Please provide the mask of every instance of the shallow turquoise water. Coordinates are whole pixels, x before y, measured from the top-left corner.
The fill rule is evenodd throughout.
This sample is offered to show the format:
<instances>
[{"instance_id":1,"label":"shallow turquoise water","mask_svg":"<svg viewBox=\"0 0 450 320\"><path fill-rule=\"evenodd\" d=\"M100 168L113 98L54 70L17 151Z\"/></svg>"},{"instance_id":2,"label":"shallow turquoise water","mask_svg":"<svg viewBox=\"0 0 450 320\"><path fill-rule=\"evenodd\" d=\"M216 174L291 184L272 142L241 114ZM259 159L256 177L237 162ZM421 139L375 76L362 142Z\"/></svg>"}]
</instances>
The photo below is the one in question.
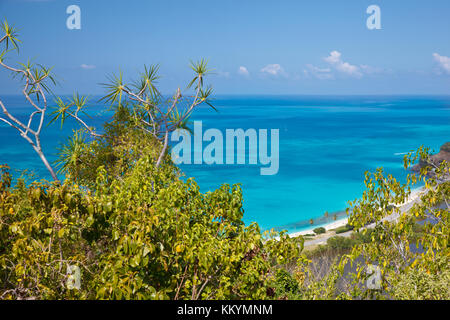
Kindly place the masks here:
<instances>
[{"instance_id":1,"label":"shallow turquoise water","mask_svg":"<svg viewBox=\"0 0 450 320\"><path fill-rule=\"evenodd\" d=\"M450 125L450 96L327 96L323 97L309 96L219 96L214 103L219 113L203 106L195 112L193 120L203 120L203 129L216 128L225 133L225 129L279 129L280 136L279 171L275 176L260 176L260 166L250 165L180 165L186 175L195 177L203 191L213 190L223 183L242 183L244 195L244 220L248 223L256 220L263 229L275 227L296 231L309 226L308 219L323 217L325 210L331 213L344 210L348 202L362 195L364 172L381 166L401 180L407 175L402 165L403 154L423 144L437 150L444 142L449 141ZM49 177L31 148L13 129L0 124L0 163L7 163L15 169L33 168L40 177ZM65 140L74 125L69 124L63 131L56 125L48 126L43 137L43 143L50 159L55 159L56 147ZM10 96L0 98L19 115L30 110L22 98ZM108 114L94 117L93 122L99 124L108 118ZM99 106L94 108L94 112L101 110Z\"/></svg>"}]
</instances>

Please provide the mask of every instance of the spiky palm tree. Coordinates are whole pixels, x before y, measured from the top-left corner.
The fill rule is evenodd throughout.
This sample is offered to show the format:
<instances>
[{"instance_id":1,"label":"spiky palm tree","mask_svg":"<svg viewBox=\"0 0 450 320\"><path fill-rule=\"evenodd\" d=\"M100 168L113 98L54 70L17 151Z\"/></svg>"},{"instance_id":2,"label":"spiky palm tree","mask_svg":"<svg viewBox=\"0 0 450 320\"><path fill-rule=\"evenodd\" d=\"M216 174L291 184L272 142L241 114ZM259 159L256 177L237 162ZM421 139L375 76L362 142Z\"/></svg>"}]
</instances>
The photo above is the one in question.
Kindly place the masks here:
<instances>
[{"instance_id":1,"label":"spiky palm tree","mask_svg":"<svg viewBox=\"0 0 450 320\"><path fill-rule=\"evenodd\" d=\"M81 158L86 146L85 138L82 131L79 130L74 132L74 135L69 139L68 143L59 148L58 149L58 158L55 162L57 168L59 173L67 172L69 167L75 168L77 171L81 163Z\"/></svg>"}]
</instances>

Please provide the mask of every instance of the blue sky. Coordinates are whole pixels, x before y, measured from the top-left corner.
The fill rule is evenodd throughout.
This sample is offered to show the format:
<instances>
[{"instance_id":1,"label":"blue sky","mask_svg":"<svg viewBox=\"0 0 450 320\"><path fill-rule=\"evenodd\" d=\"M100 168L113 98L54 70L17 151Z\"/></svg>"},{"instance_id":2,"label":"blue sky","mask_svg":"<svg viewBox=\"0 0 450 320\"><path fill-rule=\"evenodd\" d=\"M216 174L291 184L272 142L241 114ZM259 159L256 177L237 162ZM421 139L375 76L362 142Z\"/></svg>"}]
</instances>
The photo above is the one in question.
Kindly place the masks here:
<instances>
[{"instance_id":1,"label":"blue sky","mask_svg":"<svg viewBox=\"0 0 450 320\"><path fill-rule=\"evenodd\" d=\"M326 0L304 1L226 0L157 1L55 0L0 0L0 18L5 18L20 29L21 46L20 55L12 53L8 62L13 64L31 57L37 62L53 67L60 83L55 92L62 94L77 91L96 95L104 91L99 84L105 81L105 76L121 69L127 79L135 77L145 64L159 63L163 77L160 81L161 90L166 93L173 92L178 86L185 87L191 76L189 61L205 57L216 71L209 79L218 94L450 94L450 0L388 0L348 0L344 1ZM66 9L71 3L81 7L81 30L69 30L66 26L67 14ZM369 30L366 25L368 5L377 4L381 10L381 30ZM17 82L9 79L9 73L0 70L0 94L18 93Z\"/></svg>"}]
</instances>

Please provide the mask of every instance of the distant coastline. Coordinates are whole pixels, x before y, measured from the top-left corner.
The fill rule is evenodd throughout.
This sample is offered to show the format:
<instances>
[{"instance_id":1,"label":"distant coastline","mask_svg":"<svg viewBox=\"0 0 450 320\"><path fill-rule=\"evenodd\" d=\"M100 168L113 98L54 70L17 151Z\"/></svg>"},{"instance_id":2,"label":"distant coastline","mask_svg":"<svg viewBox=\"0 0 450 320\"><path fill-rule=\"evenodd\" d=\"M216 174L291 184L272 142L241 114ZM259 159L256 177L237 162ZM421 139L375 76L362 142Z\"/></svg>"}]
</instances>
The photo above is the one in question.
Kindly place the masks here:
<instances>
[{"instance_id":1,"label":"distant coastline","mask_svg":"<svg viewBox=\"0 0 450 320\"><path fill-rule=\"evenodd\" d=\"M272 228L277 231L287 230L289 234L307 231L319 227L324 227L338 225L337 227L341 226L342 222L347 220L346 210L339 210L341 211L331 212L327 215L323 215L318 217L313 217L310 219L303 220L289 224ZM311 220L314 222L311 225Z\"/></svg>"},{"instance_id":2,"label":"distant coastline","mask_svg":"<svg viewBox=\"0 0 450 320\"><path fill-rule=\"evenodd\" d=\"M298 231L290 231L286 228L280 227L274 228L274 230L279 231L284 230L288 230L288 234L292 237L300 236L301 235L314 234L314 229L321 227L325 228L327 231L338 228L344 226L348 223L348 216L346 215L346 211L339 211L340 216L336 220L320 223L315 223ZM411 189L411 193L407 200L399 207L402 208L410 204L411 203L415 203L416 201L424 190L423 186ZM316 221L326 218L324 216L312 220ZM328 216L328 221L335 213L333 213ZM305 224L309 221L302 221L301 224ZM346 216L342 216L343 213ZM296 223L292 224L295 225Z\"/></svg>"},{"instance_id":3,"label":"distant coastline","mask_svg":"<svg viewBox=\"0 0 450 320\"><path fill-rule=\"evenodd\" d=\"M289 235L293 237L310 234L314 234L314 229L320 227L324 227L327 231L334 229L344 226L348 223L348 217L339 218L341 219L336 219L336 221L316 224L312 224L309 228L296 232L290 232ZM430 156L429 162L438 167L442 161L450 162L450 142L445 142L440 148L439 152L435 154ZM402 211L409 209L410 205L420 200L420 198L423 192L426 191L424 186L418 186L412 190L408 198L404 203L400 205L399 209ZM419 163L413 166L411 170L415 172L419 172L421 167L424 165L421 160ZM327 214L327 217L320 217L319 220L327 219L331 216ZM385 218L389 220L394 214ZM345 212L344 210L339 212Z\"/></svg>"},{"instance_id":4,"label":"distant coastline","mask_svg":"<svg viewBox=\"0 0 450 320\"><path fill-rule=\"evenodd\" d=\"M312 241L308 245L308 241L304 242L306 247L310 244L324 244L328 239L336 234L328 232L334 229L345 226L348 222L348 217L336 221L326 224L313 226L309 229L296 232L288 233L290 237L294 237L303 236L310 234L314 234L314 229L318 227L323 227L326 229L326 233L319 235ZM406 211L410 209L414 203L418 202L425 191L426 191L424 186L410 190L411 192L407 200L399 206L399 212L401 213ZM399 214L395 213L385 218L387 220L392 221L398 218ZM350 234L354 231L348 231L347 234ZM366 227L371 227L370 225Z\"/></svg>"}]
</instances>

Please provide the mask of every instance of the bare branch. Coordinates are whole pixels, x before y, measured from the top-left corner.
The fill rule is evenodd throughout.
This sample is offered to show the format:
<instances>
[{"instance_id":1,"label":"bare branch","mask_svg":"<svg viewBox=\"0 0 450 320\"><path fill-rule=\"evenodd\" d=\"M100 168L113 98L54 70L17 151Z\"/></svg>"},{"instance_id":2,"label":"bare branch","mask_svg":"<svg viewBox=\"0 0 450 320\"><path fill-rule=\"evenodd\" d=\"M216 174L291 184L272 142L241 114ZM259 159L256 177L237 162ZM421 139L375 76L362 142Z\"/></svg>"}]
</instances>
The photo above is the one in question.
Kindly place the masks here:
<instances>
[{"instance_id":1,"label":"bare branch","mask_svg":"<svg viewBox=\"0 0 450 320\"><path fill-rule=\"evenodd\" d=\"M92 136L99 137L103 137L103 135L99 134L98 134L90 127L78 116L78 112L75 113L67 112L68 115L72 117L85 127L89 132Z\"/></svg>"},{"instance_id":2,"label":"bare branch","mask_svg":"<svg viewBox=\"0 0 450 320\"><path fill-rule=\"evenodd\" d=\"M11 67L0 61L0 66L10 71L22 74L25 79L25 84L22 92L27 100L27 101L37 110L30 114L27 125L21 122L10 113L1 100L0 101L0 107L9 120L2 118L0 120L19 131L20 135L28 142L29 142L44 164L54 180L58 181L57 176L46 158L42 150L40 138L40 134L42 129L45 117L45 113L47 108L47 100L43 89L41 83L48 75L44 75L40 80L35 79L29 69L22 70ZM44 106L40 107L30 98L28 91L30 83L37 95L42 97ZM40 118L38 127L36 131L31 128L33 117L38 114L40 114ZM27 135L29 134L33 135L34 141ZM0 42L4 40L3 36Z\"/></svg>"},{"instance_id":3,"label":"bare branch","mask_svg":"<svg viewBox=\"0 0 450 320\"><path fill-rule=\"evenodd\" d=\"M164 139L164 144L158 159L156 164L156 168L158 168L167 149L168 143L168 137L169 131L166 131Z\"/></svg>"}]
</instances>

